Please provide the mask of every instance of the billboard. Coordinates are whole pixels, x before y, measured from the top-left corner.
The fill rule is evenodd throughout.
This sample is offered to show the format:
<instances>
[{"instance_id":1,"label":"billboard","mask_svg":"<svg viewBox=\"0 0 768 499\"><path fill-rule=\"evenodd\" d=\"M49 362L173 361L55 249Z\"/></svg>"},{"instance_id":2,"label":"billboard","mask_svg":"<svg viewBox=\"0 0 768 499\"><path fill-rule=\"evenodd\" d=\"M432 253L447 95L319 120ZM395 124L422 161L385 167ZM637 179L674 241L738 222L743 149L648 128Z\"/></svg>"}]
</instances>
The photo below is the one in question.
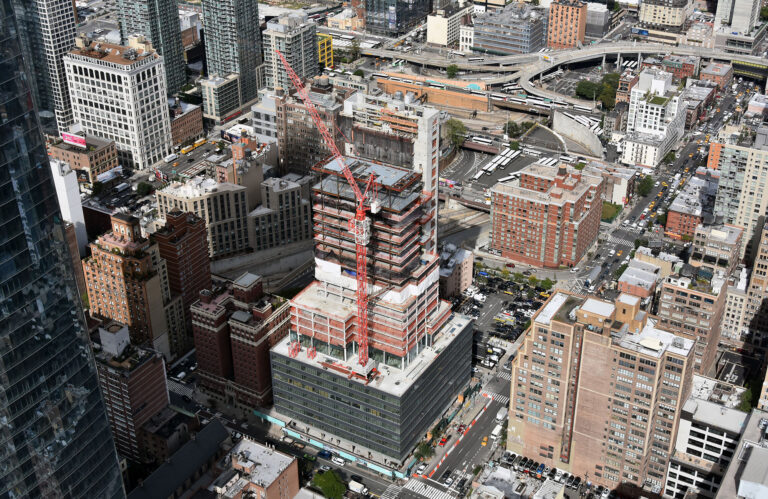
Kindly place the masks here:
<instances>
[{"instance_id":1,"label":"billboard","mask_svg":"<svg viewBox=\"0 0 768 499\"><path fill-rule=\"evenodd\" d=\"M68 144L74 145L82 148L86 148L86 141L84 137L64 132L62 132L61 137L64 142Z\"/></svg>"},{"instance_id":2,"label":"billboard","mask_svg":"<svg viewBox=\"0 0 768 499\"><path fill-rule=\"evenodd\" d=\"M396 6L388 6L388 28L392 31L396 30L397 24L397 17Z\"/></svg>"}]
</instances>

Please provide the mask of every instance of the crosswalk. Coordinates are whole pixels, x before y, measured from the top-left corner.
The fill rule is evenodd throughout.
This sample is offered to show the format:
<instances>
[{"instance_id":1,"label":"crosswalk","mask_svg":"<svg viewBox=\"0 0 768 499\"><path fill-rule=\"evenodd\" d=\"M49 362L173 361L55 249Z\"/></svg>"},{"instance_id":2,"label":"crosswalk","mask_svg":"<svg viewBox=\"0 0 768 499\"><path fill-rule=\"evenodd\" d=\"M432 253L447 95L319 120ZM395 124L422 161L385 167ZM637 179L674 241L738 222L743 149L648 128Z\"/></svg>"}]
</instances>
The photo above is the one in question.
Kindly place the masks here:
<instances>
[{"instance_id":1,"label":"crosswalk","mask_svg":"<svg viewBox=\"0 0 768 499\"><path fill-rule=\"evenodd\" d=\"M191 397L193 396L193 391L191 387L182 384L170 379L167 380L168 390L183 396L184 395Z\"/></svg>"},{"instance_id":2,"label":"crosswalk","mask_svg":"<svg viewBox=\"0 0 768 499\"><path fill-rule=\"evenodd\" d=\"M497 377L508 381L511 381L511 373L507 372L501 372L497 374Z\"/></svg>"},{"instance_id":3,"label":"crosswalk","mask_svg":"<svg viewBox=\"0 0 768 499\"><path fill-rule=\"evenodd\" d=\"M430 499L454 499L454 496L448 493L438 489L422 481L411 479L405 484L405 488L413 492Z\"/></svg>"},{"instance_id":4,"label":"crosswalk","mask_svg":"<svg viewBox=\"0 0 768 499\"><path fill-rule=\"evenodd\" d=\"M633 235L629 235L624 237L620 237L614 234L612 234L608 240L608 247L620 245L628 246L633 247L634 245L634 240L637 238Z\"/></svg>"},{"instance_id":5,"label":"crosswalk","mask_svg":"<svg viewBox=\"0 0 768 499\"><path fill-rule=\"evenodd\" d=\"M496 401L506 405L507 404L508 404L510 399L508 395L504 395L491 392L485 392L485 393Z\"/></svg>"},{"instance_id":6,"label":"crosswalk","mask_svg":"<svg viewBox=\"0 0 768 499\"><path fill-rule=\"evenodd\" d=\"M396 499L400 493L403 487L394 484L390 484L381 496L381 499Z\"/></svg>"}]
</instances>

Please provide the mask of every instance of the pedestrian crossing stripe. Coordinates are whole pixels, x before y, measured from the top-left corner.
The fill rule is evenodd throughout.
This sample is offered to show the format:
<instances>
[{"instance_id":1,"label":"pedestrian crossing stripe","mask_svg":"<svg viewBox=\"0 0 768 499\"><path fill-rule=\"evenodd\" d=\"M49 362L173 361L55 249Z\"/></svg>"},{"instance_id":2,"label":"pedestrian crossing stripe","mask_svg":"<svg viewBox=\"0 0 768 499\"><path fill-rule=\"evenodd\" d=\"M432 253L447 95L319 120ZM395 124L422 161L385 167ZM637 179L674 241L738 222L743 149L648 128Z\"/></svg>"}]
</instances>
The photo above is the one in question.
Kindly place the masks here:
<instances>
[{"instance_id":1,"label":"pedestrian crossing stripe","mask_svg":"<svg viewBox=\"0 0 768 499\"><path fill-rule=\"evenodd\" d=\"M509 396L507 396L491 392L485 392L485 395L493 399L494 400L503 404L508 404L510 399Z\"/></svg>"},{"instance_id":2,"label":"pedestrian crossing stripe","mask_svg":"<svg viewBox=\"0 0 768 499\"><path fill-rule=\"evenodd\" d=\"M383 499L395 499L399 494L402 489L402 487L394 484L390 484L387 488L384 493L380 497Z\"/></svg>"},{"instance_id":3,"label":"pedestrian crossing stripe","mask_svg":"<svg viewBox=\"0 0 768 499\"><path fill-rule=\"evenodd\" d=\"M498 377L505 380L511 381L511 374L506 372L502 372L497 375L497 377Z\"/></svg>"},{"instance_id":4,"label":"pedestrian crossing stripe","mask_svg":"<svg viewBox=\"0 0 768 499\"><path fill-rule=\"evenodd\" d=\"M440 490L424 482L416 480L410 480L405 484L405 488L415 493L430 499L454 499L454 496L446 492Z\"/></svg>"}]
</instances>

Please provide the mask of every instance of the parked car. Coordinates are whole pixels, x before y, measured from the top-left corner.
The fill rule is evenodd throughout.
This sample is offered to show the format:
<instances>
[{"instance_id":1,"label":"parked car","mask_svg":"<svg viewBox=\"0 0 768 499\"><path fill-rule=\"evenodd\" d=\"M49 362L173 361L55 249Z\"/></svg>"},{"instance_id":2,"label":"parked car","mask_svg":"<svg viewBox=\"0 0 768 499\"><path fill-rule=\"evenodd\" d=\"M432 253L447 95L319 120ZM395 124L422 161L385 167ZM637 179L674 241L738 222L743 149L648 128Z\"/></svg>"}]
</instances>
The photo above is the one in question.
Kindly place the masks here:
<instances>
[{"instance_id":1,"label":"parked car","mask_svg":"<svg viewBox=\"0 0 768 499\"><path fill-rule=\"evenodd\" d=\"M330 451L326 450L322 450L317 453L318 458L319 457L325 459L331 459L332 455Z\"/></svg>"}]
</instances>

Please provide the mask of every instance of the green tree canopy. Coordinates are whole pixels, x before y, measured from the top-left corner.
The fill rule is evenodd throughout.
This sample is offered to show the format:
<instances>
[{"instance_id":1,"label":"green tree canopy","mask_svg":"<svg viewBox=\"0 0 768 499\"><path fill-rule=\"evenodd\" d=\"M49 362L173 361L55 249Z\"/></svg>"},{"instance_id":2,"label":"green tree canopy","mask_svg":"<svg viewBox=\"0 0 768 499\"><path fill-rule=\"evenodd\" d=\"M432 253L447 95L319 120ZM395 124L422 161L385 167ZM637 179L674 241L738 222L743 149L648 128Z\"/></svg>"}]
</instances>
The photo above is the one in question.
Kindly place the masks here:
<instances>
[{"instance_id":1,"label":"green tree canopy","mask_svg":"<svg viewBox=\"0 0 768 499\"><path fill-rule=\"evenodd\" d=\"M149 195L154 189L152 185L146 182L141 182L137 185L137 189L136 191L139 196L143 197Z\"/></svg>"},{"instance_id":2,"label":"green tree canopy","mask_svg":"<svg viewBox=\"0 0 768 499\"><path fill-rule=\"evenodd\" d=\"M459 147L463 142L467 132L467 129L463 122L455 118L451 118L444 124L447 128L447 134L449 139L454 147Z\"/></svg>"},{"instance_id":3,"label":"green tree canopy","mask_svg":"<svg viewBox=\"0 0 768 499\"><path fill-rule=\"evenodd\" d=\"M638 187L638 193L644 197L649 195L654 185L654 178L650 175L646 175L641 181Z\"/></svg>"},{"instance_id":4,"label":"green tree canopy","mask_svg":"<svg viewBox=\"0 0 768 499\"><path fill-rule=\"evenodd\" d=\"M364 71L361 69L356 69L353 73L353 75L360 76L360 77L364 77Z\"/></svg>"},{"instance_id":5,"label":"green tree canopy","mask_svg":"<svg viewBox=\"0 0 768 499\"><path fill-rule=\"evenodd\" d=\"M455 64L451 64L453 65L449 65L446 69L447 76L450 78L455 78L459 70L458 66Z\"/></svg>"},{"instance_id":6,"label":"green tree canopy","mask_svg":"<svg viewBox=\"0 0 768 499\"><path fill-rule=\"evenodd\" d=\"M417 447L414 455L418 459L423 460L427 460L434 456L435 452L434 448L430 444L426 442L421 442Z\"/></svg>"},{"instance_id":7,"label":"green tree canopy","mask_svg":"<svg viewBox=\"0 0 768 499\"><path fill-rule=\"evenodd\" d=\"M548 291L549 290L554 286L555 282L553 281L549 278L545 278L545 279L541 281L541 287Z\"/></svg>"}]
</instances>

